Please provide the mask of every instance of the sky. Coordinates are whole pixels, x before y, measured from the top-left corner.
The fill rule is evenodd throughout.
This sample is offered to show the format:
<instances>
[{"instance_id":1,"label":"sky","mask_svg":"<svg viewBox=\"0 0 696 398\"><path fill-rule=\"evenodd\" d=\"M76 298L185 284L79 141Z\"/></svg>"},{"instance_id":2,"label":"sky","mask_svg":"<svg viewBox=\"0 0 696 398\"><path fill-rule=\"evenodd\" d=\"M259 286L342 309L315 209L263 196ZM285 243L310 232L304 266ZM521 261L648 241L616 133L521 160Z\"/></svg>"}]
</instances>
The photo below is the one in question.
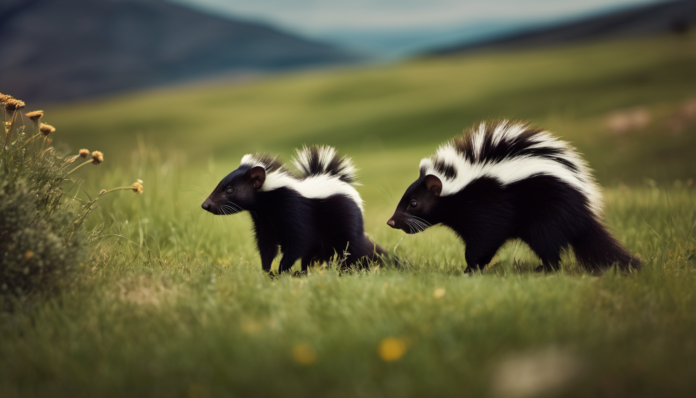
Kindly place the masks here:
<instances>
[{"instance_id":1,"label":"sky","mask_svg":"<svg viewBox=\"0 0 696 398\"><path fill-rule=\"evenodd\" d=\"M391 30L424 29L446 26L461 25L483 21L509 20L524 21L546 21L584 15L616 7L655 3L660 0L250 0L168 0L234 16L269 23L302 33L314 35L343 30Z\"/></svg>"}]
</instances>

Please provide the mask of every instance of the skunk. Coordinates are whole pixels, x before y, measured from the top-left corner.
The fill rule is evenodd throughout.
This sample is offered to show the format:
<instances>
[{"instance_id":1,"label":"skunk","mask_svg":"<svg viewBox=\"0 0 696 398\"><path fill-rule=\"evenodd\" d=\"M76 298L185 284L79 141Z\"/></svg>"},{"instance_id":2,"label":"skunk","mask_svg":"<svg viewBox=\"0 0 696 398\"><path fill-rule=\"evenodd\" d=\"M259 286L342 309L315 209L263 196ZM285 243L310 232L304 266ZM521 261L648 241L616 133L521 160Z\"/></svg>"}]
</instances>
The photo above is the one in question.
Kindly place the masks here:
<instances>
[{"instance_id":1,"label":"skunk","mask_svg":"<svg viewBox=\"0 0 696 398\"><path fill-rule=\"evenodd\" d=\"M602 200L600 191L586 163L571 145L553 137L550 133L524 123L504 121L484 122L441 146L432 157L423 159L420 164L420 176L406 191L387 225L414 234L440 222L451 229L465 242L466 273L483 269L507 240L518 238L528 244L543 263L536 271L554 271L558 269L562 250L571 246L580 265L591 271L603 270L616 263L622 270L639 269L641 265L606 229L602 221Z\"/></svg>"},{"instance_id":2,"label":"skunk","mask_svg":"<svg viewBox=\"0 0 696 398\"><path fill-rule=\"evenodd\" d=\"M334 147L314 147L297 150L297 155L293 162L302 174L296 175L281 165L276 158L264 155L250 154L243 157L239 168L223 178L202 205L203 209L217 215L226 215L248 210L252 218L263 270L270 273L271 263L278 253L279 245L283 255L278 269L281 273L289 270L297 260L301 259L302 272L306 271L309 263L329 261L336 253L345 267L353 265L363 258L374 260L387 252L371 241L365 234L364 229L361 197L354 187L356 171L349 158L338 156Z\"/></svg>"}]
</instances>

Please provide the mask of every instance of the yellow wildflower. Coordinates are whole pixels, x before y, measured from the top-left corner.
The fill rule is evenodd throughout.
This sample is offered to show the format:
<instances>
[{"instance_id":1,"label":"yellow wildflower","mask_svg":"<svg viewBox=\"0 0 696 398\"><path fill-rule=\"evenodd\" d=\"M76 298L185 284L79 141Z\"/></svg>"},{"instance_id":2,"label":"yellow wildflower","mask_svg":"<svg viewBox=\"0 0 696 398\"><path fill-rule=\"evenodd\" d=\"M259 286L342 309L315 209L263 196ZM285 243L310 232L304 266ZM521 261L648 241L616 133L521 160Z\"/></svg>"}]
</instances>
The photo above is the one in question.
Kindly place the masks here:
<instances>
[{"instance_id":1,"label":"yellow wildflower","mask_svg":"<svg viewBox=\"0 0 696 398\"><path fill-rule=\"evenodd\" d=\"M41 110L36 110L38 111L34 111L26 113L25 116L26 116L34 122L37 123L43 116L44 112Z\"/></svg>"},{"instance_id":2,"label":"yellow wildflower","mask_svg":"<svg viewBox=\"0 0 696 398\"><path fill-rule=\"evenodd\" d=\"M57 130L52 126L48 124L42 123L41 122L39 130L45 136L47 136L55 132Z\"/></svg>"},{"instance_id":3,"label":"yellow wildflower","mask_svg":"<svg viewBox=\"0 0 696 398\"><path fill-rule=\"evenodd\" d=\"M96 165L97 165L104 161L104 157L102 152L98 151L93 151L92 154L92 163Z\"/></svg>"},{"instance_id":4,"label":"yellow wildflower","mask_svg":"<svg viewBox=\"0 0 696 398\"><path fill-rule=\"evenodd\" d=\"M382 340L379 345L378 349L378 353L381 359L386 362L391 362L399 360L407 351L407 343L404 338L394 337L389 337Z\"/></svg>"},{"instance_id":5,"label":"yellow wildflower","mask_svg":"<svg viewBox=\"0 0 696 398\"><path fill-rule=\"evenodd\" d=\"M132 184L131 187L134 193L138 194L143 192L142 180L138 180L138 181Z\"/></svg>"},{"instance_id":6,"label":"yellow wildflower","mask_svg":"<svg viewBox=\"0 0 696 398\"><path fill-rule=\"evenodd\" d=\"M310 345L306 344L300 344L293 347L292 352L293 357L296 362L302 365L310 365L316 362L317 358L316 351Z\"/></svg>"},{"instance_id":7,"label":"yellow wildflower","mask_svg":"<svg viewBox=\"0 0 696 398\"><path fill-rule=\"evenodd\" d=\"M21 109L25 107L25 103L23 101L16 99L12 98L5 100L5 108L9 111L15 111Z\"/></svg>"}]
</instances>

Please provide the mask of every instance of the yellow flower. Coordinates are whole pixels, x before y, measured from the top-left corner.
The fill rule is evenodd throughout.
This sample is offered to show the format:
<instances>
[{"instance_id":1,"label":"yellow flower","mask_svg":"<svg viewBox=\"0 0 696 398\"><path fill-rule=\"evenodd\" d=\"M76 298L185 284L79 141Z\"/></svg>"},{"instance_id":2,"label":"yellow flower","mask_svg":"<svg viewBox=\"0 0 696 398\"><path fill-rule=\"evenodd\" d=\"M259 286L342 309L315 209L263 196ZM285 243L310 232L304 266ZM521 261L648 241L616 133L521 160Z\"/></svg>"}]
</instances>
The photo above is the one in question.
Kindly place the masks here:
<instances>
[{"instance_id":1,"label":"yellow flower","mask_svg":"<svg viewBox=\"0 0 696 398\"><path fill-rule=\"evenodd\" d=\"M9 111L15 111L21 109L25 107L25 103L23 101L16 99L12 98L5 100L5 108Z\"/></svg>"},{"instance_id":2,"label":"yellow flower","mask_svg":"<svg viewBox=\"0 0 696 398\"><path fill-rule=\"evenodd\" d=\"M399 360L407 351L407 342L404 338L394 337L389 337L382 340L379 345L378 349L378 353L381 359L386 362L391 362Z\"/></svg>"},{"instance_id":3,"label":"yellow flower","mask_svg":"<svg viewBox=\"0 0 696 398\"><path fill-rule=\"evenodd\" d=\"M97 165L104 161L104 157L102 152L98 151L93 151L92 154L92 163L96 165Z\"/></svg>"},{"instance_id":4,"label":"yellow flower","mask_svg":"<svg viewBox=\"0 0 696 398\"><path fill-rule=\"evenodd\" d=\"M142 180L138 180L138 181L132 184L131 187L134 193L138 194L143 192Z\"/></svg>"},{"instance_id":5,"label":"yellow flower","mask_svg":"<svg viewBox=\"0 0 696 398\"><path fill-rule=\"evenodd\" d=\"M433 297L437 299L441 298L442 297L446 294L446 292L444 288L437 288L433 293Z\"/></svg>"},{"instance_id":6,"label":"yellow flower","mask_svg":"<svg viewBox=\"0 0 696 398\"><path fill-rule=\"evenodd\" d=\"M48 124L42 123L41 123L39 128L41 133L45 136L47 136L55 132L57 130L52 126Z\"/></svg>"},{"instance_id":7,"label":"yellow flower","mask_svg":"<svg viewBox=\"0 0 696 398\"><path fill-rule=\"evenodd\" d=\"M38 111L34 111L26 113L25 116L26 116L34 122L37 123L43 117L43 113L45 113L41 110L36 110Z\"/></svg>"},{"instance_id":8,"label":"yellow flower","mask_svg":"<svg viewBox=\"0 0 696 398\"><path fill-rule=\"evenodd\" d=\"M85 158L86 158L90 155L90 151L87 149L81 149L79 152L79 156Z\"/></svg>"},{"instance_id":9,"label":"yellow flower","mask_svg":"<svg viewBox=\"0 0 696 398\"><path fill-rule=\"evenodd\" d=\"M293 347L292 352L293 357L296 362L302 365L310 365L317 361L317 355L315 350L310 345L306 344L300 344Z\"/></svg>"}]
</instances>

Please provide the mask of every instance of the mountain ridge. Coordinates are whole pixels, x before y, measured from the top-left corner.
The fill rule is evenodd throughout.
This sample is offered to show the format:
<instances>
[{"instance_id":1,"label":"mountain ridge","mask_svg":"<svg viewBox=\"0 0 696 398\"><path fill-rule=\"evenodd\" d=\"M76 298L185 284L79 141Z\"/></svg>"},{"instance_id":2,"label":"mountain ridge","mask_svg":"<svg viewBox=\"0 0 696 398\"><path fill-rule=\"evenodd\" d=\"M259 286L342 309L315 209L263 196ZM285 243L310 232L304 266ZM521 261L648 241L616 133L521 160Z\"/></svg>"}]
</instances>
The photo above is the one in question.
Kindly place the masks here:
<instances>
[{"instance_id":1,"label":"mountain ridge","mask_svg":"<svg viewBox=\"0 0 696 398\"><path fill-rule=\"evenodd\" d=\"M673 32L681 28L688 30L690 26L696 25L696 2L692 0L677 0L619 10L598 15L552 25L529 29L478 42L447 46L423 53L432 56L467 53L477 51L522 49L570 44L602 39L613 39L637 37Z\"/></svg>"},{"instance_id":2,"label":"mountain ridge","mask_svg":"<svg viewBox=\"0 0 696 398\"><path fill-rule=\"evenodd\" d=\"M0 89L19 98L34 101L54 101L79 99L250 71L275 71L349 63L361 59L355 54L331 45L289 34L269 26L201 13L183 6L159 0L36 0L10 1L0 7Z\"/></svg>"}]
</instances>

